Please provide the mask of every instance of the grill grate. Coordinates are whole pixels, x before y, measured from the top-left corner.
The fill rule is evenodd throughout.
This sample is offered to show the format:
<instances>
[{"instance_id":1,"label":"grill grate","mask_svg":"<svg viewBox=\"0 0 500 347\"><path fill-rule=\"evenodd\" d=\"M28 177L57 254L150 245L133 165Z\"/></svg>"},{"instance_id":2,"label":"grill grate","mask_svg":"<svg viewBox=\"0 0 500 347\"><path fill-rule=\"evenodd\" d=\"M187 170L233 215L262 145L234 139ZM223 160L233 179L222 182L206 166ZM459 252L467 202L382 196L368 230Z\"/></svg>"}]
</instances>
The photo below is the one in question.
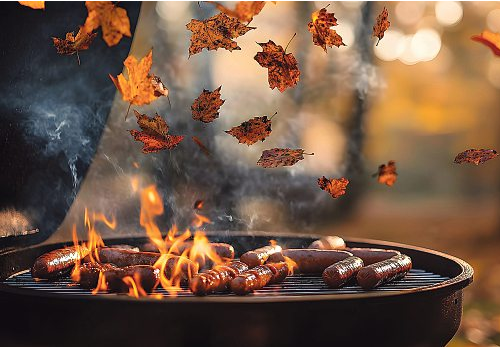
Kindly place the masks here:
<instances>
[{"instance_id":1,"label":"grill grate","mask_svg":"<svg viewBox=\"0 0 500 347\"><path fill-rule=\"evenodd\" d=\"M256 291L249 295L258 296L289 296L310 295L333 294L353 294L366 292L358 286L352 285L345 286L339 289L332 289L327 287L320 276L300 275L294 275L287 278L281 283L267 286L260 290ZM74 284L69 278L60 279L56 281L36 280L31 277L29 270L25 270L10 277L3 283L16 287L37 290L65 295L77 295L82 296L92 295L91 291L83 289ZM373 290L375 292L395 292L426 287L438 284L450 278L426 271L418 269L412 269L405 278L389 283ZM192 296L194 295L185 287L176 290L176 295L181 297ZM171 295L162 288L158 288L154 291L166 297ZM215 294L211 296L226 296L235 294L226 294ZM110 293L100 293L97 295L117 295Z\"/></svg>"}]
</instances>

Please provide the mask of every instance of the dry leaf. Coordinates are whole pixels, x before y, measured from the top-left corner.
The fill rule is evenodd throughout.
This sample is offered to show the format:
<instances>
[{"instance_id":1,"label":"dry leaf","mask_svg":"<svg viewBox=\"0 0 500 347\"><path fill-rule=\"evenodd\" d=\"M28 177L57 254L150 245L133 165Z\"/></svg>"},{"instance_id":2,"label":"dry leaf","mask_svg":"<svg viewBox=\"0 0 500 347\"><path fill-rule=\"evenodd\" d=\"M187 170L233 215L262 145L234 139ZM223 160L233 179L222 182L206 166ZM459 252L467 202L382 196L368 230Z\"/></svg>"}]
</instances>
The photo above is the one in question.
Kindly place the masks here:
<instances>
[{"instance_id":1,"label":"dry leaf","mask_svg":"<svg viewBox=\"0 0 500 347\"><path fill-rule=\"evenodd\" d=\"M200 96L196 99L194 101L191 107L192 112L192 116L194 120L198 120L205 123L209 123L219 117L219 109L224 103L226 101L221 99L221 93L220 95L221 85L220 87L211 92L204 89Z\"/></svg>"},{"instance_id":2,"label":"dry leaf","mask_svg":"<svg viewBox=\"0 0 500 347\"><path fill-rule=\"evenodd\" d=\"M337 198L345 194L347 185L349 184L349 180L343 177L339 179L329 179L324 176L317 179L318 186L323 190L329 193L333 198Z\"/></svg>"},{"instance_id":3,"label":"dry leaf","mask_svg":"<svg viewBox=\"0 0 500 347\"><path fill-rule=\"evenodd\" d=\"M479 35L472 36L471 39L478 42L482 43L490 48L496 56L500 56L500 33L494 33L490 31L486 30Z\"/></svg>"},{"instance_id":4,"label":"dry leaf","mask_svg":"<svg viewBox=\"0 0 500 347\"><path fill-rule=\"evenodd\" d=\"M247 32L255 28L244 25L238 19L229 17L222 13L220 13L212 17L202 21L193 19L185 27L192 32L191 43L189 49L189 56L199 53L205 48L208 50L216 50L219 48L224 48L230 51L241 49L233 39L243 35Z\"/></svg>"},{"instance_id":5,"label":"dry leaf","mask_svg":"<svg viewBox=\"0 0 500 347\"><path fill-rule=\"evenodd\" d=\"M154 118L149 117L134 110L134 113L137 119L137 122L142 131L132 130L129 131L136 141L143 142L144 145L142 149L142 153L151 153L166 149L173 149L183 140L184 136L172 135L168 134L169 128L165 120L160 116L157 113Z\"/></svg>"},{"instance_id":6,"label":"dry leaf","mask_svg":"<svg viewBox=\"0 0 500 347\"><path fill-rule=\"evenodd\" d=\"M314 155L314 153L311 154L305 153L303 149L276 148L268 150L264 150L260 158L256 164L265 168L272 168L284 166L291 166L299 161L304 159L303 155Z\"/></svg>"},{"instance_id":7,"label":"dry leaf","mask_svg":"<svg viewBox=\"0 0 500 347\"><path fill-rule=\"evenodd\" d=\"M200 149L206 156L210 156L211 154L209 150L198 137L194 136L192 136L192 140L198 145Z\"/></svg>"},{"instance_id":8,"label":"dry leaf","mask_svg":"<svg viewBox=\"0 0 500 347\"><path fill-rule=\"evenodd\" d=\"M207 2L215 5L218 10L223 13L231 17L236 18L242 22L248 23L252 21L254 16L260 13L267 1L238 1L234 10L229 9L223 5L217 2L211 1Z\"/></svg>"},{"instance_id":9,"label":"dry leaf","mask_svg":"<svg viewBox=\"0 0 500 347\"><path fill-rule=\"evenodd\" d=\"M469 149L460 153L455 157L454 162L458 164L467 163L472 163L476 165L481 164L498 156L497 151L492 149Z\"/></svg>"},{"instance_id":10,"label":"dry leaf","mask_svg":"<svg viewBox=\"0 0 500 347\"><path fill-rule=\"evenodd\" d=\"M271 121L272 117L263 116L261 117L254 117L254 118L244 122L241 125L233 127L232 129L225 131L227 133L237 138L239 142L244 144L251 145L259 141L264 141L271 133Z\"/></svg>"},{"instance_id":11,"label":"dry leaf","mask_svg":"<svg viewBox=\"0 0 500 347\"><path fill-rule=\"evenodd\" d=\"M330 27L338 25L334 13L328 13L325 7L311 14L312 21L308 23L308 29L312 34L314 44L323 48L326 53L327 51L327 46L331 48L334 46L338 47L345 46L340 35L334 30Z\"/></svg>"},{"instance_id":12,"label":"dry leaf","mask_svg":"<svg viewBox=\"0 0 500 347\"><path fill-rule=\"evenodd\" d=\"M297 61L291 53L286 53L282 46L276 44L270 40L266 43L257 43L263 48L263 52L258 52L254 58L260 65L268 69L268 80L271 89L277 88L281 93L289 87L295 86L299 80L300 74Z\"/></svg>"},{"instance_id":13,"label":"dry leaf","mask_svg":"<svg viewBox=\"0 0 500 347\"><path fill-rule=\"evenodd\" d=\"M378 16L376 20L376 24L373 26L373 30L372 37L378 37L377 45L384 36L385 31L390 27L390 23L388 20L388 12L386 8L384 7L382 11Z\"/></svg>"},{"instance_id":14,"label":"dry leaf","mask_svg":"<svg viewBox=\"0 0 500 347\"><path fill-rule=\"evenodd\" d=\"M44 10L45 8L45 1L19 1L19 4L29 7L33 9L40 9Z\"/></svg>"},{"instance_id":15,"label":"dry leaf","mask_svg":"<svg viewBox=\"0 0 500 347\"><path fill-rule=\"evenodd\" d=\"M390 160L387 164L383 164L379 166L378 171L374 176L378 176L378 182L382 184L386 184L388 186L393 186L397 179L397 175L395 161Z\"/></svg>"},{"instance_id":16,"label":"dry leaf","mask_svg":"<svg viewBox=\"0 0 500 347\"><path fill-rule=\"evenodd\" d=\"M83 27L80 27L79 31L75 37L73 32L67 33L65 39L60 39L52 36L54 46L56 47L58 54L67 55L77 54L78 60L79 65L80 61L78 53L80 51L87 50L94 39L98 33L89 33L85 32Z\"/></svg>"},{"instance_id":17,"label":"dry leaf","mask_svg":"<svg viewBox=\"0 0 500 347\"><path fill-rule=\"evenodd\" d=\"M90 32L101 26L103 35L103 39L110 47L119 43L123 36L131 37L130 26L130 22L126 10L109 1L86 1L85 5L86 5L88 12L88 17L87 17L84 25L87 31Z\"/></svg>"}]
</instances>

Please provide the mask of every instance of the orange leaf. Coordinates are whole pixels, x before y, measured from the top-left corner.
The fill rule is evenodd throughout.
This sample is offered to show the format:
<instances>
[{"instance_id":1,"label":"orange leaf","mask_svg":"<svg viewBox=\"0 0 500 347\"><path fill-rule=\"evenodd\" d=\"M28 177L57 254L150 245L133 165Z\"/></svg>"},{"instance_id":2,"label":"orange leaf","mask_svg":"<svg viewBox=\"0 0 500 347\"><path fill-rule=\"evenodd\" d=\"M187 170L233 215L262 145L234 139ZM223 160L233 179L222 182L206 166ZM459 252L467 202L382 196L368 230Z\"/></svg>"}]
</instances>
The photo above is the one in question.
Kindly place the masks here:
<instances>
[{"instance_id":1,"label":"orange leaf","mask_svg":"<svg viewBox=\"0 0 500 347\"><path fill-rule=\"evenodd\" d=\"M345 194L347 185L349 184L349 180L343 177L339 179L329 179L324 176L320 178L319 177L317 182L319 187L329 193L333 198L337 198Z\"/></svg>"},{"instance_id":2,"label":"orange leaf","mask_svg":"<svg viewBox=\"0 0 500 347\"><path fill-rule=\"evenodd\" d=\"M220 95L221 85L220 87L211 92L204 89L200 96L196 99L194 101L191 107L192 113L192 117L194 120L198 120L205 123L209 123L219 117L219 109L224 103L226 101L221 99L221 93Z\"/></svg>"},{"instance_id":3,"label":"orange leaf","mask_svg":"<svg viewBox=\"0 0 500 347\"><path fill-rule=\"evenodd\" d=\"M33 9L40 9L44 10L45 8L45 1L18 1L21 5L29 7Z\"/></svg>"},{"instance_id":4,"label":"orange leaf","mask_svg":"<svg viewBox=\"0 0 500 347\"><path fill-rule=\"evenodd\" d=\"M210 156L211 154L209 150L198 137L194 136L192 136L192 140L197 144L200 149L206 156Z\"/></svg>"},{"instance_id":5,"label":"orange leaf","mask_svg":"<svg viewBox=\"0 0 500 347\"><path fill-rule=\"evenodd\" d=\"M382 11L378 16L376 20L376 24L373 26L373 30L372 37L378 37L377 45L384 36L385 31L390 27L390 23L388 20L388 12L386 8L384 7Z\"/></svg>"},{"instance_id":6,"label":"orange leaf","mask_svg":"<svg viewBox=\"0 0 500 347\"><path fill-rule=\"evenodd\" d=\"M497 150L489 149L469 149L465 151L458 154L454 159L454 163L460 164L465 163L472 163L476 165L481 164L498 156Z\"/></svg>"},{"instance_id":7,"label":"orange leaf","mask_svg":"<svg viewBox=\"0 0 500 347\"><path fill-rule=\"evenodd\" d=\"M75 37L73 32L67 33L65 39L60 39L52 36L54 46L56 47L58 54L67 55L78 54L79 51L87 50L94 39L98 33L89 33L85 32L83 27L80 27L79 31ZM79 56L78 61L80 65Z\"/></svg>"},{"instance_id":8,"label":"orange leaf","mask_svg":"<svg viewBox=\"0 0 500 347\"><path fill-rule=\"evenodd\" d=\"M252 21L254 16L260 13L267 1L239 1L236 5L234 10L229 9L223 5L219 3L212 1L207 1L216 6L217 9L228 16L236 18L241 21L248 23Z\"/></svg>"},{"instance_id":9,"label":"orange leaf","mask_svg":"<svg viewBox=\"0 0 500 347\"><path fill-rule=\"evenodd\" d=\"M286 166L291 166L299 161L304 159L303 155L306 154L303 149L276 148L268 150L264 150L260 158L256 164L265 168L272 168ZM307 155L315 155L313 153Z\"/></svg>"},{"instance_id":10,"label":"orange leaf","mask_svg":"<svg viewBox=\"0 0 500 347\"><path fill-rule=\"evenodd\" d=\"M332 48L334 46L338 47L345 46L340 35L334 30L330 27L338 25L334 13L328 13L325 7L318 11L311 13L312 21L308 23L308 29L312 34L314 44L323 48L326 53L327 51L327 46Z\"/></svg>"},{"instance_id":11,"label":"orange leaf","mask_svg":"<svg viewBox=\"0 0 500 347\"><path fill-rule=\"evenodd\" d=\"M385 184L388 186L393 186L397 179L397 175L395 161L390 160L387 164L388 165L383 164L379 166L378 171L374 176L378 176L378 182L381 184Z\"/></svg>"},{"instance_id":12,"label":"orange leaf","mask_svg":"<svg viewBox=\"0 0 500 347\"><path fill-rule=\"evenodd\" d=\"M472 36L471 39L474 41L480 42L489 47L496 56L500 56L500 33L494 33L487 30L485 30L479 35Z\"/></svg>"},{"instance_id":13,"label":"orange leaf","mask_svg":"<svg viewBox=\"0 0 500 347\"><path fill-rule=\"evenodd\" d=\"M87 17L84 25L87 31L90 32L101 26L103 35L103 39L110 47L119 43L123 36L131 37L130 26L130 22L126 10L109 1L86 1L85 5L86 5L88 12L88 17Z\"/></svg>"},{"instance_id":14,"label":"orange leaf","mask_svg":"<svg viewBox=\"0 0 500 347\"><path fill-rule=\"evenodd\" d=\"M272 117L268 119L266 115L261 117L254 117L254 118L244 122L241 125L233 127L232 129L225 131L227 133L237 138L239 142L244 144L251 145L259 141L264 141L271 133L271 119Z\"/></svg>"}]
</instances>

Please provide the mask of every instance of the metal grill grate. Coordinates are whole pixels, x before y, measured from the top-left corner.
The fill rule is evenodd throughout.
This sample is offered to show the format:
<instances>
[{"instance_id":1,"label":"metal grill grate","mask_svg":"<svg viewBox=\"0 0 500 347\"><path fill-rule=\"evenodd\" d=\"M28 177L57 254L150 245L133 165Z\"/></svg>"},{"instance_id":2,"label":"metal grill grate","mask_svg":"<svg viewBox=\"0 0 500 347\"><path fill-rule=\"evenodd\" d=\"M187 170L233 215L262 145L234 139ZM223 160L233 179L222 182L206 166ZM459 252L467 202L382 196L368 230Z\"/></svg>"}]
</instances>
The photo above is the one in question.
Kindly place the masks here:
<instances>
[{"instance_id":1,"label":"metal grill grate","mask_svg":"<svg viewBox=\"0 0 500 347\"><path fill-rule=\"evenodd\" d=\"M327 287L320 276L300 275L295 275L287 278L281 283L268 286L251 294L255 296L287 296L310 295L333 294L353 294L366 292L358 286L351 285L343 287L339 289L331 289ZM4 283L16 287L43 291L65 295L92 295L91 291L83 289L74 284L68 277L57 281L36 280L32 278L28 270L16 274L7 279ZM450 278L422 270L418 269L412 269L405 278L387 284L372 291L394 292L431 286L440 283ZM194 296L186 287L176 290L177 296ZM171 295L161 287L154 291L166 297ZM100 293L97 295L117 295L110 293ZM222 296L233 295L235 294L214 294Z\"/></svg>"}]
</instances>

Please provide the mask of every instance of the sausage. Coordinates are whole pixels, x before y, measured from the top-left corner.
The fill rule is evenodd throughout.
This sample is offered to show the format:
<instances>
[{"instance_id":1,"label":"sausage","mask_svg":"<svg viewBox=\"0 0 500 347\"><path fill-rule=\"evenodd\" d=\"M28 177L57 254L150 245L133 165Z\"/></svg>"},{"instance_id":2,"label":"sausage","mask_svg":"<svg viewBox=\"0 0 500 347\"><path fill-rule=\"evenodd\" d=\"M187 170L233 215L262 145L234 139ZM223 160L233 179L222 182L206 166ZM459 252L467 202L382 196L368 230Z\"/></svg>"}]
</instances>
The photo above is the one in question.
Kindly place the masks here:
<instances>
[{"instance_id":1,"label":"sausage","mask_svg":"<svg viewBox=\"0 0 500 347\"><path fill-rule=\"evenodd\" d=\"M124 244L115 244L117 245L112 245L106 246L112 248L124 249L134 251L139 251L139 248L135 246Z\"/></svg>"},{"instance_id":2,"label":"sausage","mask_svg":"<svg viewBox=\"0 0 500 347\"><path fill-rule=\"evenodd\" d=\"M365 266L366 266L382 261L389 259L402 253L398 252L400 251L392 250L381 249L371 248L348 248L347 251L352 253L353 255L362 259Z\"/></svg>"},{"instance_id":3,"label":"sausage","mask_svg":"<svg viewBox=\"0 0 500 347\"><path fill-rule=\"evenodd\" d=\"M160 269L147 265L135 265L133 266L129 266L122 268L110 268L104 271L103 274L107 285L108 291L120 293L128 292L129 286L122 280L126 277L130 277L133 278L137 286L146 292L149 293L158 285L160 276Z\"/></svg>"},{"instance_id":4,"label":"sausage","mask_svg":"<svg viewBox=\"0 0 500 347\"><path fill-rule=\"evenodd\" d=\"M117 267L111 264L89 263L82 263L79 268L79 277L78 282L81 287L87 289L93 289L97 287L98 282L100 273L106 270L114 269L118 269Z\"/></svg>"},{"instance_id":5,"label":"sausage","mask_svg":"<svg viewBox=\"0 0 500 347\"><path fill-rule=\"evenodd\" d=\"M231 291L238 295L245 295L263 287L270 282L273 277L273 273L269 267L265 265L259 265L237 276L231 281L230 286Z\"/></svg>"},{"instance_id":6,"label":"sausage","mask_svg":"<svg viewBox=\"0 0 500 347\"><path fill-rule=\"evenodd\" d=\"M303 249L302 249L288 249L273 255L269 259L270 262L277 262L284 261L284 257L288 257L297 264L297 271L301 273L322 273L328 266L352 256L352 254L346 251L336 250Z\"/></svg>"},{"instance_id":7,"label":"sausage","mask_svg":"<svg viewBox=\"0 0 500 347\"><path fill-rule=\"evenodd\" d=\"M245 263L251 268L255 267L259 265L263 265L268 259L272 255L281 252L282 248L278 245L271 245L263 247L244 253L240 258L240 260Z\"/></svg>"},{"instance_id":8,"label":"sausage","mask_svg":"<svg viewBox=\"0 0 500 347\"><path fill-rule=\"evenodd\" d=\"M209 243L213 250L219 257L230 260L234 259L235 253L233 246L229 244L225 243ZM172 249L172 244L166 246L170 249L170 253L176 255L181 255L186 250L192 248L193 244L193 241L187 241L179 243L180 244ZM141 251L158 252L158 247L154 243L150 242L141 246Z\"/></svg>"},{"instance_id":9,"label":"sausage","mask_svg":"<svg viewBox=\"0 0 500 347\"><path fill-rule=\"evenodd\" d=\"M405 276L407 272L409 272L412 267L412 263L411 258L403 254L399 254L391 258L362 268L359 271L356 278L359 285L365 290L374 288L383 284Z\"/></svg>"},{"instance_id":10,"label":"sausage","mask_svg":"<svg viewBox=\"0 0 500 347\"><path fill-rule=\"evenodd\" d=\"M164 270L166 277L176 282L178 279L182 283L186 284L189 280L191 278L198 273L198 265L194 262L184 256L178 256L167 254L169 255L163 255L168 257Z\"/></svg>"},{"instance_id":11,"label":"sausage","mask_svg":"<svg viewBox=\"0 0 500 347\"><path fill-rule=\"evenodd\" d=\"M345 259L336 263L331 265L324 270L322 276L324 282L331 288L339 288L349 281L351 278L355 278L358 272L364 265L362 259L354 256Z\"/></svg>"},{"instance_id":12,"label":"sausage","mask_svg":"<svg viewBox=\"0 0 500 347\"><path fill-rule=\"evenodd\" d=\"M337 250L343 250L347 247L343 239L337 236L325 236L311 243L308 248L311 249L316 249Z\"/></svg>"},{"instance_id":13,"label":"sausage","mask_svg":"<svg viewBox=\"0 0 500 347\"><path fill-rule=\"evenodd\" d=\"M219 265L212 269L194 276L189 282L189 288L194 294L200 296L209 294L213 292L227 290L231 280L248 269L247 265L239 261L234 261L227 265Z\"/></svg>"},{"instance_id":14,"label":"sausage","mask_svg":"<svg viewBox=\"0 0 500 347\"><path fill-rule=\"evenodd\" d=\"M269 284L279 283L283 281L288 275L290 272L289 265L285 262L281 262L277 263L268 263L264 265L268 267L272 272L274 274L269 282Z\"/></svg>"},{"instance_id":15,"label":"sausage","mask_svg":"<svg viewBox=\"0 0 500 347\"><path fill-rule=\"evenodd\" d=\"M42 255L36 259L31 269L31 274L33 278L52 279L59 277L68 273L74 265L89 253L87 248L80 246L76 247L72 246L67 248L57 249L49 252Z\"/></svg>"}]
</instances>

